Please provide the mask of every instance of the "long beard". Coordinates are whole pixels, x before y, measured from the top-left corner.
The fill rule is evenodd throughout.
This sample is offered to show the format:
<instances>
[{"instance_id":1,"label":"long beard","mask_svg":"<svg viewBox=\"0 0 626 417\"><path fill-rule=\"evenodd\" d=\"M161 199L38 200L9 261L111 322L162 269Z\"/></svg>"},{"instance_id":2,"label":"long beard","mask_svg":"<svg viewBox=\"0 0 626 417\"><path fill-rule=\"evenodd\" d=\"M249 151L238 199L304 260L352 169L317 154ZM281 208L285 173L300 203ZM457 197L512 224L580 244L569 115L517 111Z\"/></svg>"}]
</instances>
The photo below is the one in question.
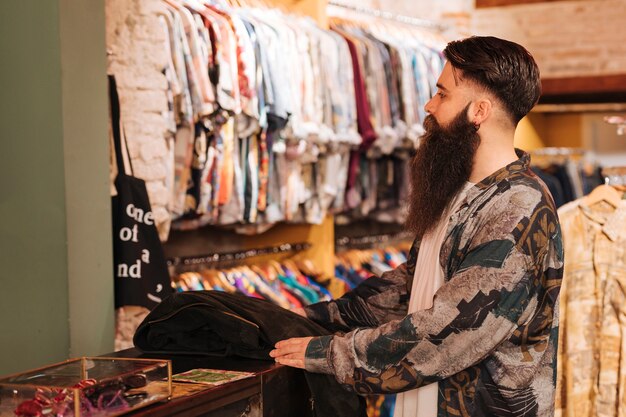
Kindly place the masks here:
<instances>
[{"instance_id":1,"label":"long beard","mask_svg":"<svg viewBox=\"0 0 626 417\"><path fill-rule=\"evenodd\" d=\"M448 126L444 127L440 125L432 115L428 115L425 120L424 125L426 132L422 138L417 152L410 165L411 179L411 190L409 200L409 209L406 225L420 239L438 224L446 208L469 179L473 165L474 157L480 143L480 138L475 127L466 116L469 105L458 114Z\"/></svg>"}]
</instances>

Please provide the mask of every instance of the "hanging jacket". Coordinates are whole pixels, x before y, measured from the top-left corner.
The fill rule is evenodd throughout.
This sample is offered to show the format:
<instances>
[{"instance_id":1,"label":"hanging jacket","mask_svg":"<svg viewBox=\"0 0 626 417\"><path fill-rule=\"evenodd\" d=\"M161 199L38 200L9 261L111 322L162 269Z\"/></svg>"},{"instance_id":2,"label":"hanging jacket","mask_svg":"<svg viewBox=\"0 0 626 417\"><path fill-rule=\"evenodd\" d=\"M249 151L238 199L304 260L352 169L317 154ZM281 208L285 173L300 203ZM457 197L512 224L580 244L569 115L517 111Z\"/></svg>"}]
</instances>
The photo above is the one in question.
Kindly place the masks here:
<instances>
[{"instance_id":1,"label":"hanging jacket","mask_svg":"<svg viewBox=\"0 0 626 417\"><path fill-rule=\"evenodd\" d=\"M251 298L238 294L232 294L214 291L192 291L173 294L155 307L139 326L134 337L134 345L144 352L164 354L196 354L214 356L239 356L248 358L270 360L269 353L278 341L294 337L329 335L330 332L312 321L264 300ZM313 400L315 415L321 417L329 416L344 417L365 417L365 403L363 399L341 387L333 376L304 372Z\"/></svg>"}]
</instances>

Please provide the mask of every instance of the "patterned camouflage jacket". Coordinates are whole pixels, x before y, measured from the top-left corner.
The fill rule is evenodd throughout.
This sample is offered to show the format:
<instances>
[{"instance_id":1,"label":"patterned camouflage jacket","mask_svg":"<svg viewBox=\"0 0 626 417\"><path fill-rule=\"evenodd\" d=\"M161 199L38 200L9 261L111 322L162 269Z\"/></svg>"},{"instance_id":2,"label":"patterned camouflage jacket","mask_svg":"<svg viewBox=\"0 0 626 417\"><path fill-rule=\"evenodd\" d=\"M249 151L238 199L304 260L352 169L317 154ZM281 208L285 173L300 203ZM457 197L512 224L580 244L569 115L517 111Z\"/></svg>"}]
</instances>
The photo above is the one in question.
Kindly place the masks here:
<instances>
[{"instance_id":1,"label":"patterned camouflage jacket","mask_svg":"<svg viewBox=\"0 0 626 417\"><path fill-rule=\"evenodd\" d=\"M308 371L332 374L347 388L362 394L402 392L439 381L438 416L552 416L554 412L555 379L558 327L558 297L563 271L563 252L560 228L554 204L545 186L529 169L530 156L518 150L520 159L496 172L471 188L464 203L451 217L447 235L439 257L447 280L434 296L433 308L406 315L420 242L415 242L406 263L380 277L373 277L340 299L310 306L305 310L310 318L334 329L338 334L314 338L307 348L305 366Z\"/></svg>"}]
</instances>

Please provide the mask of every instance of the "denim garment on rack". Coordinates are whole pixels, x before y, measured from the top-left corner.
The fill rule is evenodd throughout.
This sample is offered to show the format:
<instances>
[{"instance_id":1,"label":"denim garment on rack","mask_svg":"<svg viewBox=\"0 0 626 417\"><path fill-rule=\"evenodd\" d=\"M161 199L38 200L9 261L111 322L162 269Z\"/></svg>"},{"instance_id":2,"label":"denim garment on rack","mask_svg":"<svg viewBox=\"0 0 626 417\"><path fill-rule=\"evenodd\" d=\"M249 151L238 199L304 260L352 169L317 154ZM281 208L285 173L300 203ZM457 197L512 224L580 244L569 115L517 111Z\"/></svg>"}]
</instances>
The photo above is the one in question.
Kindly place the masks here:
<instances>
[{"instance_id":1,"label":"denim garment on rack","mask_svg":"<svg viewBox=\"0 0 626 417\"><path fill-rule=\"evenodd\" d=\"M320 301L333 299L333 297L329 291L321 285L317 283L314 279L306 277L307 281L311 287L315 289L316 293L321 296L320 297Z\"/></svg>"},{"instance_id":2,"label":"denim garment on rack","mask_svg":"<svg viewBox=\"0 0 626 417\"><path fill-rule=\"evenodd\" d=\"M345 269L341 269L338 265L335 268L335 278L340 281L344 283L345 291L346 292L350 291L354 288L353 284L349 281L345 275Z\"/></svg>"},{"instance_id":3,"label":"denim garment on rack","mask_svg":"<svg viewBox=\"0 0 626 417\"><path fill-rule=\"evenodd\" d=\"M556 208L560 207L566 203L564 195L563 189L559 180L554 176L547 173L541 169L537 167L531 167L532 171L545 183L549 190L554 200Z\"/></svg>"},{"instance_id":4,"label":"denim garment on rack","mask_svg":"<svg viewBox=\"0 0 626 417\"><path fill-rule=\"evenodd\" d=\"M370 270L372 269L369 261L361 264L359 268L355 269L348 269L348 277L357 287L364 281L371 276Z\"/></svg>"},{"instance_id":5,"label":"denim garment on rack","mask_svg":"<svg viewBox=\"0 0 626 417\"><path fill-rule=\"evenodd\" d=\"M335 277L341 280L346 283L350 290L354 289L356 286L348 277L348 270L342 265L336 265L335 268Z\"/></svg>"},{"instance_id":6,"label":"denim garment on rack","mask_svg":"<svg viewBox=\"0 0 626 417\"><path fill-rule=\"evenodd\" d=\"M586 173L584 170L582 174L583 189L584 195L591 193L596 187L604 183L603 177L601 173L601 167L597 167L590 173Z\"/></svg>"},{"instance_id":7,"label":"denim garment on rack","mask_svg":"<svg viewBox=\"0 0 626 417\"><path fill-rule=\"evenodd\" d=\"M575 200L575 196L573 187L571 179L564 165L556 165L555 168L554 175L560 183L563 190L564 196L564 202L567 203L571 201Z\"/></svg>"},{"instance_id":8,"label":"denim garment on rack","mask_svg":"<svg viewBox=\"0 0 626 417\"><path fill-rule=\"evenodd\" d=\"M249 358L270 360L269 352L278 341L294 337L328 335L330 331L308 319L266 301L238 295L212 291L195 291L175 294L165 299L149 314L139 326L134 337L135 346L145 352L164 354L188 354L218 356L239 356ZM333 416L342 417L365 417L365 400L343 389L333 376L305 372L305 376L314 401L314 412L317 417Z\"/></svg>"}]
</instances>

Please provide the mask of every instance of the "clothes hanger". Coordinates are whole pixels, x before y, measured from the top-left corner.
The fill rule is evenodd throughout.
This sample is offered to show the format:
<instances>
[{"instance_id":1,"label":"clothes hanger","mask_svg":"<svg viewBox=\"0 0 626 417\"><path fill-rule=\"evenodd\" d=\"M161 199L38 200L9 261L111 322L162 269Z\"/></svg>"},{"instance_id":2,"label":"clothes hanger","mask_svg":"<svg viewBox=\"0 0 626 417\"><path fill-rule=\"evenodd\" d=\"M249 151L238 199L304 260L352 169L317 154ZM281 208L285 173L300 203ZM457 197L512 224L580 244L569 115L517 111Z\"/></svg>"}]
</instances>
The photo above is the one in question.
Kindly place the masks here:
<instances>
[{"instance_id":1,"label":"clothes hanger","mask_svg":"<svg viewBox=\"0 0 626 417\"><path fill-rule=\"evenodd\" d=\"M220 271L217 271L217 277L222 284L223 284L223 288L227 289L227 291L231 293L235 293L239 291L238 290L234 284L234 281L231 281L230 275L225 271Z\"/></svg>"},{"instance_id":2,"label":"clothes hanger","mask_svg":"<svg viewBox=\"0 0 626 417\"><path fill-rule=\"evenodd\" d=\"M185 274L180 274L175 280L175 285L183 291L189 291L189 287L188 286L183 278L183 275Z\"/></svg>"},{"instance_id":3,"label":"clothes hanger","mask_svg":"<svg viewBox=\"0 0 626 417\"><path fill-rule=\"evenodd\" d=\"M352 269L358 269L362 266L362 262L360 260L361 255L360 255L359 251L354 250L350 250L344 254L346 261L347 259L348 266Z\"/></svg>"},{"instance_id":4,"label":"clothes hanger","mask_svg":"<svg viewBox=\"0 0 626 417\"><path fill-rule=\"evenodd\" d=\"M302 272L295 263L292 259L286 259L282 261L282 264L283 268L286 268L292 272L296 275L298 274L302 274Z\"/></svg>"},{"instance_id":5,"label":"clothes hanger","mask_svg":"<svg viewBox=\"0 0 626 417\"><path fill-rule=\"evenodd\" d=\"M585 198L585 203L589 206L604 201L616 208L620 205L626 190L626 167L621 166L603 168L601 172L605 180L604 184L597 187L587 196Z\"/></svg>"},{"instance_id":6,"label":"clothes hanger","mask_svg":"<svg viewBox=\"0 0 626 417\"><path fill-rule=\"evenodd\" d=\"M217 279L215 279L215 271L213 270L203 270L199 272L201 282L205 288L206 289L213 289L217 287L223 288L220 282L219 283Z\"/></svg>"},{"instance_id":7,"label":"clothes hanger","mask_svg":"<svg viewBox=\"0 0 626 417\"><path fill-rule=\"evenodd\" d=\"M191 283L189 277L189 273L187 272L183 273L179 276L180 282L181 280L184 284L186 288L190 289L191 287Z\"/></svg>"},{"instance_id":8,"label":"clothes hanger","mask_svg":"<svg viewBox=\"0 0 626 417\"><path fill-rule=\"evenodd\" d=\"M606 178L605 183L597 187L588 195L583 198L584 202L587 206L591 206L604 201L616 208L619 206L622 200L622 194L615 188L609 184L608 178Z\"/></svg>"},{"instance_id":9,"label":"clothes hanger","mask_svg":"<svg viewBox=\"0 0 626 417\"><path fill-rule=\"evenodd\" d=\"M316 267L313 262L309 259L305 258L306 259L299 259L295 261L299 269L306 275L314 277L319 277L324 274L318 269Z\"/></svg>"},{"instance_id":10,"label":"clothes hanger","mask_svg":"<svg viewBox=\"0 0 626 417\"><path fill-rule=\"evenodd\" d=\"M270 268L266 266L252 265L251 267L252 271L256 273L259 277L269 284L272 285L276 280L276 274L272 273L271 268Z\"/></svg>"},{"instance_id":11,"label":"clothes hanger","mask_svg":"<svg viewBox=\"0 0 626 417\"><path fill-rule=\"evenodd\" d=\"M199 273L195 272L191 272L189 276L189 279L191 284L191 288L199 290L201 289L210 290L212 289L212 287L208 288L205 287L203 282Z\"/></svg>"},{"instance_id":12,"label":"clothes hanger","mask_svg":"<svg viewBox=\"0 0 626 417\"><path fill-rule=\"evenodd\" d=\"M200 10L204 9L205 5L200 2L201 1L195 0L183 0L184 4L185 4L190 7L197 11Z\"/></svg>"},{"instance_id":13,"label":"clothes hanger","mask_svg":"<svg viewBox=\"0 0 626 417\"><path fill-rule=\"evenodd\" d=\"M282 266L278 261L274 260L268 260L268 265L275 270L275 272L279 275L285 275L285 271L283 270Z\"/></svg>"}]
</instances>

